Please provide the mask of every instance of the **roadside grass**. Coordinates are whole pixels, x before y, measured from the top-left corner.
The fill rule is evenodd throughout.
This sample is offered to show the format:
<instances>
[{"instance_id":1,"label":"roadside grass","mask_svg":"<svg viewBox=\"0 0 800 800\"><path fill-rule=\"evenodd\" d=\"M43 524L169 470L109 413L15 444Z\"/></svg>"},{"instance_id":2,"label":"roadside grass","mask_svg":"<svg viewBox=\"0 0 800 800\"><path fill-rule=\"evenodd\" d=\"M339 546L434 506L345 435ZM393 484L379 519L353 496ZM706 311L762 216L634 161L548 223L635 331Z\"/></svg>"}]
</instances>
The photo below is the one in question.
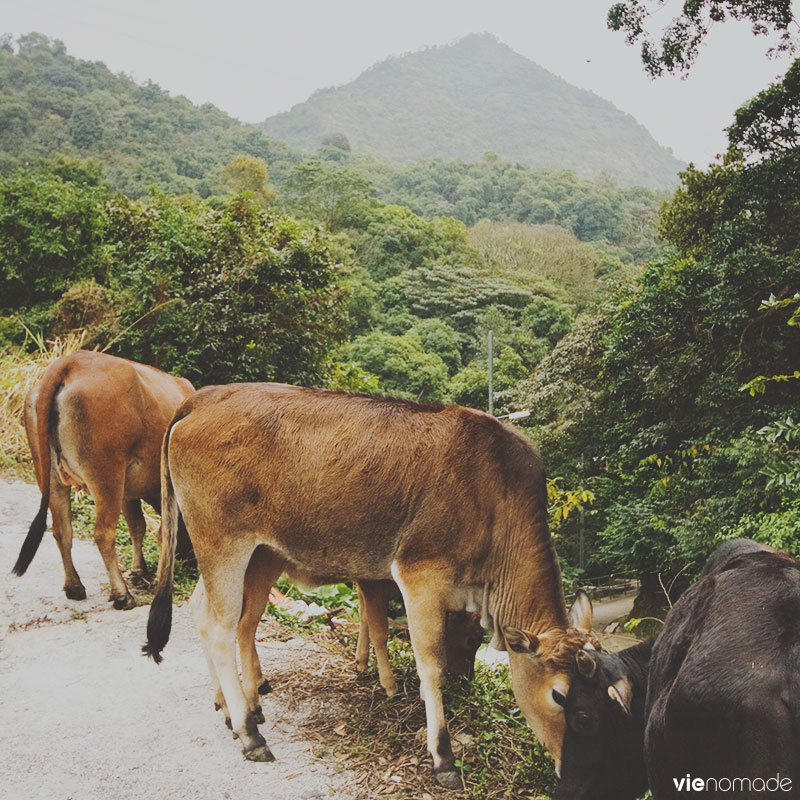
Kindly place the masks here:
<instances>
[{"instance_id":1,"label":"roadside grass","mask_svg":"<svg viewBox=\"0 0 800 800\"><path fill-rule=\"evenodd\" d=\"M464 786L463 796L477 799L550 797L555 788L556 779L552 760L535 737L522 716L511 691L507 667L491 667L477 662L472 682L461 679L450 680L444 692L444 702L454 750ZM354 717L348 723L349 732L360 739L366 752L373 752L382 740L393 758L425 747L425 709L419 694L419 681L410 642L396 636L390 643L390 659L403 695L399 703L396 698L384 699L372 709L368 721Z\"/></svg>"},{"instance_id":2,"label":"roadside grass","mask_svg":"<svg viewBox=\"0 0 800 800\"><path fill-rule=\"evenodd\" d=\"M350 636L321 627L311 636L328 654L325 660L312 650L306 659L293 658L283 671L268 674L278 697L284 693L292 706L305 700L314 710L305 721L305 732L314 744L313 751L318 758L334 759L337 768L357 771L360 788L358 797L427 800L438 796L464 800L536 799L551 797L556 783L552 759L546 754L523 719L512 694L507 669L477 664L474 681L451 680L445 688L444 701L453 747L463 784L462 790L447 790L436 784L426 746L424 705L420 698L413 653L405 630L394 630L389 644L390 658L399 688L398 694L388 699L379 685L373 657L368 674L357 677L355 669L355 625ZM281 614L271 613L259 629L268 632L265 638L282 640L299 634L296 619L287 630Z\"/></svg>"}]
</instances>

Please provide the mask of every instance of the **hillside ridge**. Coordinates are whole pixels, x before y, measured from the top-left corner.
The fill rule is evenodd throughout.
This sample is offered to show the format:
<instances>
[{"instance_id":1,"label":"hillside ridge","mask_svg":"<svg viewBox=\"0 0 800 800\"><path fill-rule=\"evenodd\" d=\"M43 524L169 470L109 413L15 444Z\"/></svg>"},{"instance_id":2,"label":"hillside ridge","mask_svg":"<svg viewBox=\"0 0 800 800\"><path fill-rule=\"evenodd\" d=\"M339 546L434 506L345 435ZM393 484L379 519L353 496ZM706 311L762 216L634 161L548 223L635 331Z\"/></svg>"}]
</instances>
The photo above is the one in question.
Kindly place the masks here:
<instances>
[{"instance_id":1,"label":"hillside ridge","mask_svg":"<svg viewBox=\"0 0 800 800\"><path fill-rule=\"evenodd\" d=\"M477 161L488 151L534 168L572 169L583 178L596 178L606 172L625 185L643 185L655 188L673 188L683 164L657 142L636 119L589 90L580 89L519 54L490 34L471 34L449 45L435 46L377 62L348 84L316 90L306 101L259 124L267 134L303 151L315 151L327 135L344 133L354 150L399 163L438 158Z\"/></svg>"}]
</instances>

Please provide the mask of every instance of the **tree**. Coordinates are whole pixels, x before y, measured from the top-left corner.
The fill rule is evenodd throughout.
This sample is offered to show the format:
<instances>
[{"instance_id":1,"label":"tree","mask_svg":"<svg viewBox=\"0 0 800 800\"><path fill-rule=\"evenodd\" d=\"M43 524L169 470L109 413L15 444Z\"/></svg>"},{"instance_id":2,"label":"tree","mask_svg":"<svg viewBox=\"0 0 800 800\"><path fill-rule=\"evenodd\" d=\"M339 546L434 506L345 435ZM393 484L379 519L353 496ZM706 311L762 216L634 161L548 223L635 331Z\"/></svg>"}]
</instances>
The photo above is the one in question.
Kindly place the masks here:
<instances>
[{"instance_id":1,"label":"tree","mask_svg":"<svg viewBox=\"0 0 800 800\"><path fill-rule=\"evenodd\" d=\"M345 161L349 158L351 151L351 147L348 139L343 133L332 133L323 137L318 153L321 158L328 161Z\"/></svg>"},{"instance_id":2,"label":"tree","mask_svg":"<svg viewBox=\"0 0 800 800\"><path fill-rule=\"evenodd\" d=\"M728 129L729 141L732 149L748 159L782 155L794 150L798 144L800 121L800 60L796 60L789 69L783 79L767 88L736 111L734 124Z\"/></svg>"},{"instance_id":3,"label":"tree","mask_svg":"<svg viewBox=\"0 0 800 800\"><path fill-rule=\"evenodd\" d=\"M90 102L78 103L74 108L70 120L70 132L73 144L80 149L90 149L101 142L103 134L103 121L98 111Z\"/></svg>"},{"instance_id":4,"label":"tree","mask_svg":"<svg viewBox=\"0 0 800 800\"><path fill-rule=\"evenodd\" d=\"M424 351L420 337L413 331L401 336L375 331L356 339L344 348L345 358L356 362L370 373L379 376L383 390L396 395L413 399L440 400L444 398L448 377L447 367L438 355Z\"/></svg>"},{"instance_id":5,"label":"tree","mask_svg":"<svg viewBox=\"0 0 800 800\"><path fill-rule=\"evenodd\" d=\"M236 157L225 165L221 172L220 179L222 183L235 193L250 192L265 205L273 201L276 195L275 190L269 186L269 172L267 163L264 159L250 155L244 154Z\"/></svg>"},{"instance_id":6,"label":"tree","mask_svg":"<svg viewBox=\"0 0 800 800\"><path fill-rule=\"evenodd\" d=\"M666 0L627 0L611 7L608 14L608 25L612 30L625 32L627 41L630 45L642 40L641 52L644 68L653 78L664 73L687 72L695 61L700 47L713 24L731 19L739 21L749 20L755 35L777 34L778 42L772 51L795 52L797 40L788 28L795 22L791 0L691 0L682 4L682 12L662 30L660 44L655 44L648 30L649 19L652 14L663 9Z\"/></svg>"},{"instance_id":7,"label":"tree","mask_svg":"<svg viewBox=\"0 0 800 800\"><path fill-rule=\"evenodd\" d=\"M104 249L102 241L103 221L102 203L107 195L104 187L85 185L82 180L74 182L43 171L17 171L0 181L0 269L0 301L4 309L17 309L57 298L74 282L93 278L102 282L106 280Z\"/></svg>"},{"instance_id":8,"label":"tree","mask_svg":"<svg viewBox=\"0 0 800 800\"><path fill-rule=\"evenodd\" d=\"M349 153L351 149L350 143L346 135L342 133L332 133L325 136L322 140L321 145L324 147L331 147Z\"/></svg>"},{"instance_id":9,"label":"tree","mask_svg":"<svg viewBox=\"0 0 800 800\"><path fill-rule=\"evenodd\" d=\"M184 375L198 385L236 381L275 380L306 385L327 384L332 348L342 340L345 327L344 300L340 267L332 256L328 234L261 208L255 199L244 195L232 197L219 208L195 199L158 196L143 204L117 201L109 211L108 234L122 263L116 265L114 287L124 300L120 323L124 332L112 346L116 353Z\"/></svg>"},{"instance_id":10,"label":"tree","mask_svg":"<svg viewBox=\"0 0 800 800\"><path fill-rule=\"evenodd\" d=\"M284 186L286 200L291 210L323 223L331 232L363 223L372 202L373 188L367 179L335 163L313 158L293 167Z\"/></svg>"},{"instance_id":11,"label":"tree","mask_svg":"<svg viewBox=\"0 0 800 800\"><path fill-rule=\"evenodd\" d=\"M547 468L595 491L596 503L587 523L591 570L628 568L639 572L651 601L663 598L658 572L668 581L682 569L687 580L697 573L706 556L722 538L744 534L783 548L795 540L800 508L800 482L795 481L796 419L800 384L797 380L769 380L753 376L793 376L798 368L796 329L784 323L793 319L800 276L800 155L790 128L795 114L795 67L788 77L738 110L725 159L703 171L689 167L674 198L662 208L659 228L671 248L647 266L634 285L619 292L587 342L587 326L580 322L539 366L521 393L520 404L535 410L531 420L544 453L553 453ZM765 392L755 400L741 388L759 386Z\"/></svg>"},{"instance_id":12,"label":"tree","mask_svg":"<svg viewBox=\"0 0 800 800\"><path fill-rule=\"evenodd\" d=\"M488 372L486 366L473 362L458 372L450 382L449 390L452 401L461 405L488 411ZM497 408L497 394L506 393L528 374L520 356L507 346L501 348L494 364L493 375L493 392L495 399L495 405ZM495 413L500 413L496 408Z\"/></svg>"}]
</instances>

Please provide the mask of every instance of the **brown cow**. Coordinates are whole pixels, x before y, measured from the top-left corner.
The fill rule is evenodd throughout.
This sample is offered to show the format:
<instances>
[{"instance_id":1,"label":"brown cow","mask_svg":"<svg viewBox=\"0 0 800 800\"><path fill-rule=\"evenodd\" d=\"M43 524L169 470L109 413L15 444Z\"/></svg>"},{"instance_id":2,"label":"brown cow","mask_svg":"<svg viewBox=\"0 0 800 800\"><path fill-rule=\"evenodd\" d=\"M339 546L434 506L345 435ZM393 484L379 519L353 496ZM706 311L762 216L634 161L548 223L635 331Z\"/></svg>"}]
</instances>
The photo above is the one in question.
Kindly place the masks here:
<instances>
[{"instance_id":1,"label":"brown cow","mask_svg":"<svg viewBox=\"0 0 800 800\"><path fill-rule=\"evenodd\" d=\"M180 514L185 520L203 579L190 602L213 675L220 687L247 759L265 761L274 758L256 726L252 698L257 691L243 668L244 691L236 670L236 631L244 603L280 576L286 562L311 575L339 573L357 580L396 580L404 599L427 717L428 743L438 780L451 787L459 783L443 711L441 688L445 657L444 632L447 610L479 611L487 627L493 627L495 647L508 647L514 694L532 729L559 762L564 729L564 712L553 698L553 689L566 695L577 651L592 638L582 624L583 601L577 604L576 619L568 619L558 562L548 527L545 478L537 453L523 435L486 414L455 406L425 405L272 384L243 384L204 388L177 410L164 441L162 457L162 545L155 598L149 615L146 652L158 661L171 627L172 566ZM257 570L248 570L255 551L260 562Z\"/></svg>"},{"instance_id":2,"label":"brown cow","mask_svg":"<svg viewBox=\"0 0 800 800\"><path fill-rule=\"evenodd\" d=\"M26 431L42 499L12 572L23 575L34 557L46 528L48 505L52 514L54 535L60 551L65 573L64 592L69 599L83 600L87 595L71 558L72 530L70 487L75 486L91 493L97 510L94 537L105 564L110 583L110 599L118 610L136 606L124 581L115 551L115 528L121 511L125 516L133 545L132 576L143 577L146 568L141 548L145 527L140 498L160 509L160 444L174 411L194 390L189 382L144 365L95 351L78 351L53 362L26 398L24 411Z\"/></svg>"}]
</instances>

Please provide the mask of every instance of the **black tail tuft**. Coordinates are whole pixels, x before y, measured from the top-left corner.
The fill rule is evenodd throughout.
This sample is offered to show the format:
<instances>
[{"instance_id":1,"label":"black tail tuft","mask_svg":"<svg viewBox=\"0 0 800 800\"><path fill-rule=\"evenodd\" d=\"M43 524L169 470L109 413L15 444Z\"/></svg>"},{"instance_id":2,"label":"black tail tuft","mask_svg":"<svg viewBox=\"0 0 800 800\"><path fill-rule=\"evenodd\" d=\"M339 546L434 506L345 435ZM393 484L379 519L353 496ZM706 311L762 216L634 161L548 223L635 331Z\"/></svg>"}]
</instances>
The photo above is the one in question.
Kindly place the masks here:
<instances>
[{"instance_id":1,"label":"black tail tuft","mask_svg":"<svg viewBox=\"0 0 800 800\"><path fill-rule=\"evenodd\" d=\"M164 591L156 595L152 603L148 617L147 632L147 642L142 648L143 654L150 657L158 664L163 660L161 652L168 642L170 634L172 621L172 600L171 593Z\"/></svg>"},{"instance_id":2,"label":"black tail tuft","mask_svg":"<svg viewBox=\"0 0 800 800\"><path fill-rule=\"evenodd\" d=\"M46 529L48 505L46 500L43 496L39 510L31 524L27 535L21 548L17 561L12 569L12 573L18 576L23 576L33 559L41 542Z\"/></svg>"}]
</instances>

